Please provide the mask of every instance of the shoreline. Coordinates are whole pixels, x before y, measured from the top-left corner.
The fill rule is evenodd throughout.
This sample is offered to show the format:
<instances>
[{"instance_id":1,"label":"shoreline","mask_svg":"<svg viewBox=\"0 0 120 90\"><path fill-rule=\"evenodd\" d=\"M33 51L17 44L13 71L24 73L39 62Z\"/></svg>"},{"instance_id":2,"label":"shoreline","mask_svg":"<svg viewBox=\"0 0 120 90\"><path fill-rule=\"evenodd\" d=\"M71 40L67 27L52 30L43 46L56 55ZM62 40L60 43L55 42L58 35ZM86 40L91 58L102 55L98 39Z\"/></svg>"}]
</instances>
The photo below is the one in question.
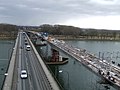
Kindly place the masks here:
<instances>
[{"instance_id":1,"label":"shoreline","mask_svg":"<svg viewBox=\"0 0 120 90\"><path fill-rule=\"evenodd\" d=\"M0 40L15 40L17 38L15 37L0 37Z\"/></svg>"},{"instance_id":2,"label":"shoreline","mask_svg":"<svg viewBox=\"0 0 120 90\"><path fill-rule=\"evenodd\" d=\"M120 38L116 37L117 38L111 37L107 37L103 38L105 37L100 38L94 37L79 37L81 36L77 37L70 36L58 35L60 36L56 35L51 35L49 36L54 37L60 40L78 40L82 41L86 40L91 41L120 41Z\"/></svg>"},{"instance_id":3,"label":"shoreline","mask_svg":"<svg viewBox=\"0 0 120 90\"><path fill-rule=\"evenodd\" d=\"M85 37L75 36L67 35L69 36L61 35L50 35L50 37L55 37L56 39L63 40L78 40L83 41L87 40L88 41L120 41L120 38L116 37L117 38L111 37L100 38L94 37ZM4 37L5 36L1 37L0 36L0 40L15 40L17 38L15 37L6 37L8 36Z\"/></svg>"}]
</instances>

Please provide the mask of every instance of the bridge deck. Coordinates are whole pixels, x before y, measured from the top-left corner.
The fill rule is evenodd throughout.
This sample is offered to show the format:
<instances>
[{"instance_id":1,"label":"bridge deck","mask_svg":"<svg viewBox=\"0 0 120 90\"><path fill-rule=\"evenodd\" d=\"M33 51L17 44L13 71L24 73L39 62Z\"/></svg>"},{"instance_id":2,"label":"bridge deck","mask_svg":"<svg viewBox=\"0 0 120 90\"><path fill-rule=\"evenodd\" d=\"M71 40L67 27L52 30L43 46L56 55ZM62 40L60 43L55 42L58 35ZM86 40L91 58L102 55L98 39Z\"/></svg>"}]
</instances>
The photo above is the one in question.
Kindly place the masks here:
<instances>
[{"instance_id":1,"label":"bridge deck","mask_svg":"<svg viewBox=\"0 0 120 90\"><path fill-rule=\"evenodd\" d=\"M27 35L28 34L22 33L24 32L19 32L18 39L17 37L16 43L12 56L8 71L8 75L7 75L4 83L3 90L60 90L59 86L58 85L54 79L44 63L36 50L31 41ZM24 70L22 69L26 69L26 70L28 74L28 78L26 79L21 79L20 74L21 74L21 70ZM27 41L30 46L30 50L28 52L26 49L25 41ZM17 64L17 66L14 65ZM16 61L17 63L14 62ZM12 86L13 85L15 86Z\"/></svg>"},{"instance_id":2,"label":"bridge deck","mask_svg":"<svg viewBox=\"0 0 120 90\"><path fill-rule=\"evenodd\" d=\"M98 58L92 54L91 54L84 49L80 49L72 47L72 46L65 43L66 42L62 43L64 42L57 40L47 40L49 43L57 47L73 57L84 65L90 69L98 75L102 77L108 81L115 85L119 88L120 88L120 67L117 66L105 60L103 60L99 58Z\"/></svg>"},{"instance_id":3,"label":"bridge deck","mask_svg":"<svg viewBox=\"0 0 120 90\"><path fill-rule=\"evenodd\" d=\"M73 57L80 62L89 69L93 71L94 73L103 78L114 85L116 87L120 89L120 67L115 65L110 62L106 61L108 60L103 60L100 58L99 58L88 52L84 49L75 48L70 45L67 44L63 41L58 40L54 38L42 36L38 33L34 32L31 33L38 35L36 36L43 38L49 43L62 50L68 54Z\"/></svg>"}]
</instances>

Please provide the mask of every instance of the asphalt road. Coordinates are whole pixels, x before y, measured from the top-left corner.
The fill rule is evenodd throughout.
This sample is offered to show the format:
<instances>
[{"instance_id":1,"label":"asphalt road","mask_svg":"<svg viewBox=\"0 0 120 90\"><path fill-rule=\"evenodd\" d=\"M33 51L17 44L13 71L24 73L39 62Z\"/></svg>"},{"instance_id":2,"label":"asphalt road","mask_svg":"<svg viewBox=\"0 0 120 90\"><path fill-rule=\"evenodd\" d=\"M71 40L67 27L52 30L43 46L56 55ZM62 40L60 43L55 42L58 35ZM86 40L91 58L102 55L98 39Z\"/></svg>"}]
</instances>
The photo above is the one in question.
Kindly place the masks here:
<instances>
[{"instance_id":1,"label":"asphalt road","mask_svg":"<svg viewBox=\"0 0 120 90\"><path fill-rule=\"evenodd\" d=\"M45 74L45 73L42 68L38 60L38 59L35 54L32 48L30 48L30 51L28 51L26 50L25 39L27 39L26 35L21 32L20 31L19 43L17 52L18 52L16 59L17 63L16 61L16 68L18 69L15 69L14 74L15 74L14 77L13 82L14 82L12 90L54 90L51 87L51 86ZM25 69L27 71L28 77L27 79L21 79L20 74L22 69ZM29 45L29 42L28 43Z\"/></svg>"}]
</instances>

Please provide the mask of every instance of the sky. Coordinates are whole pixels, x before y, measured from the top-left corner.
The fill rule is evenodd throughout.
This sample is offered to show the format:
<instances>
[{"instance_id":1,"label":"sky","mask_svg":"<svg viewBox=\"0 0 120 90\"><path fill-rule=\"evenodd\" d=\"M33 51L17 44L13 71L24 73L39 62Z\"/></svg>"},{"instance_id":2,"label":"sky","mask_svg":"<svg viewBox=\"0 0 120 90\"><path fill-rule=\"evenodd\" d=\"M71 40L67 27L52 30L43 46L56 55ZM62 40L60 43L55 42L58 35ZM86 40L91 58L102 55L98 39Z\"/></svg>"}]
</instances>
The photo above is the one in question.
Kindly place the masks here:
<instances>
[{"instance_id":1,"label":"sky","mask_svg":"<svg viewBox=\"0 0 120 90\"><path fill-rule=\"evenodd\" d=\"M88 28L105 29L120 30L120 0L0 0L0 23L6 23L18 25L38 25L47 24L56 25L54 24L69 25L74 26L82 28Z\"/></svg>"}]
</instances>

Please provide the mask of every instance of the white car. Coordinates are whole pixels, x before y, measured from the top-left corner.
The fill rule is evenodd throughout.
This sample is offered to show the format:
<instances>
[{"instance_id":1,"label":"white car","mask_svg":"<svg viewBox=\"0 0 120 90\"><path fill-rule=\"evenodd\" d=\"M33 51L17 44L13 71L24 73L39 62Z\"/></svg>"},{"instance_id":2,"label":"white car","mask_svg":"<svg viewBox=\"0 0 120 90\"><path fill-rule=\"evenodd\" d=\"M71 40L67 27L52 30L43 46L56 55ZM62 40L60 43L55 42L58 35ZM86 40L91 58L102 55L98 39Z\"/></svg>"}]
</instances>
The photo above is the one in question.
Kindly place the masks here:
<instances>
[{"instance_id":1,"label":"white car","mask_svg":"<svg viewBox=\"0 0 120 90\"><path fill-rule=\"evenodd\" d=\"M30 45L27 45L26 48L27 51L30 51Z\"/></svg>"},{"instance_id":2,"label":"white car","mask_svg":"<svg viewBox=\"0 0 120 90\"><path fill-rule=\"evenodd\" d=\"M27 72L26 70L22 70L21 73L21 75L20 75L22 79L26 79L28 77Z\"/></svg>"}]
</instances>

